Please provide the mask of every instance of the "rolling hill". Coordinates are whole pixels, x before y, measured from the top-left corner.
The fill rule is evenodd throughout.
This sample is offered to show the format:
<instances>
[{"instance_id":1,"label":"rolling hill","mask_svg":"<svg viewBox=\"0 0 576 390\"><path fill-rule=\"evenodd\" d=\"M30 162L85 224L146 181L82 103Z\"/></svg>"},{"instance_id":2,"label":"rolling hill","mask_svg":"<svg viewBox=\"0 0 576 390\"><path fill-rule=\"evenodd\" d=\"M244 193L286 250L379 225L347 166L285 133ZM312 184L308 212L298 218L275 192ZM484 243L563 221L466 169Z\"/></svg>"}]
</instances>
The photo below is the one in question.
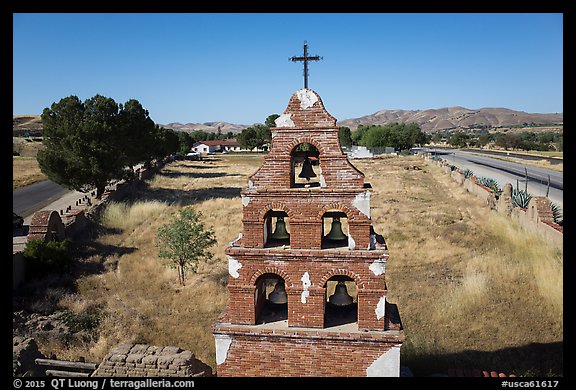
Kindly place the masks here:
<instances>
[{"instance_id":1,"label":"rolling hill","mask_svg":"<svg viewBox=\"0 0 576 390\"><path fill-rule=\"evenodd\" d=\"M340 126L346 126L354 130L360 125L381 125L395 122L404 123L415 122L426 132L433 132L443 130L470 129L483 127L500 128L535 125L539 126L562 127L563 123L563 113L528 113L521 111L516 111L505 108L491 108L471 109L457 106L436 109L418 110L381 110L373 114L355 118L341 120L336 123ZM198 130L215 133L219 130L225 134L229 132L236 134L250 126L220 121L215 122L193 123L184 124L177 122L168 123L160 126L178 131L192 132ZM13 115L13 130L14 136L21 136L25 132L35 133L41 131L42 125L39 115Z\"/></svg>"},{"instance_id":2,"label":"rolling hill","mask_svg":"<svg viewBox=\"0 0 576 390\"><path fill-rule=\"evenodd\" d=\"M401 123L415 122L426 132L454 129L469 129L489 126L493 128L502 127L537 125L563 125L563 113L547 114L529 113L502 108L483 108L475 110L457 106L436 109L418 110L381 110L373 114L355 118L338 121L338 126L346 126L354 130L360 125L368 125L372 124L379 125L396 122Z\"/></svg>"}]
</instances>

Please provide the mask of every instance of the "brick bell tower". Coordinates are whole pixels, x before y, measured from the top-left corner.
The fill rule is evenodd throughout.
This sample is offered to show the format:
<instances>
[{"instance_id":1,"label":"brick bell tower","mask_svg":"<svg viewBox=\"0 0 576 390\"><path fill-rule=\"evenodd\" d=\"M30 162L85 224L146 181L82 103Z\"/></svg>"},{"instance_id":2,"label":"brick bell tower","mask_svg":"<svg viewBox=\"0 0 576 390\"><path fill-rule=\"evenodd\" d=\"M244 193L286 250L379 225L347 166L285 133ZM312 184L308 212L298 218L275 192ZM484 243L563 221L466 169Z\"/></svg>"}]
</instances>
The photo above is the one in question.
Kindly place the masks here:
<instances>
[{"instance_id":1,"label":"brick bell tower","mask_svg":"<svg viewBox=\"0 0 576 390\"><path fill-rule=\"evenodd\" d=\"M364 182L364 175L349 162L340 145L336 119L327 112L319 95L311 89L303 88L293 94L284 113L276 119L272 134L271 148L262 165L249 179L247 187L241 192L243 211L243 232L226 250L229 266L229 306L213 328L216 345L217 376L400 376L400 348L405 338L396 306L386 301L385 266L389 255L383 238L371 227L370 204L371 186Z\"/></svg>"}]
</instances>

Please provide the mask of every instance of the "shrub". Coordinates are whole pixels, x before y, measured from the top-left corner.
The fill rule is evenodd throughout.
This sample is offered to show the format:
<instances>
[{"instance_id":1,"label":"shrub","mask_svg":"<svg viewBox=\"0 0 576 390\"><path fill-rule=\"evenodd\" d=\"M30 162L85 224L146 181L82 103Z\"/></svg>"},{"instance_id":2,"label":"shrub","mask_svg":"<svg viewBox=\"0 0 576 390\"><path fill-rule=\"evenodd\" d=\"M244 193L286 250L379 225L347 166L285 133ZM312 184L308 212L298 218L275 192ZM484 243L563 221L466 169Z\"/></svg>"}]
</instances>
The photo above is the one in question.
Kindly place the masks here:
<instances>
[{"instance_id":1,"label":"shrub","mask_svg":"<svg viewBox=\"0 0 576 390\"><path fill-rule=\"evenodd\" d=\"M478 184L479 184L491 189L494 193L497 199L498 198L499 198L502 192L502 189L494 179L485 177L479 177L477 180Z\"/></svg>"},{"instance_id":2,"label":"shrub","mask_svg":"<svg viewBox=\"0 0 576 390\"><path fill-rule=\"evenodd\" d=\"M466 179L471 177L474 174L472 170L468 169L464 169L462 172L462 173Z\"/></svg>"},{"instance_id":3,"label":"shrub","mask_svg":"<svg viewBox=\"0 0 576 390\"><path fill-rule=\"evenodd\" d=\"M527 192L523 190L521 190L513 189L512 198L514 207L518 207L526 209L527 208L532 197L532 195Z\"/></svg>"},{"instance_id":4,"label":"shrub","mask_svg":"<svg viewBox=\"0 0 576 390\"><path fill-rule=\"evenodd\" d=\"M46 242L36 239L32 239L27 242L24 251L24 256L31 265L32 272L65 272L70 270L72 262L72 259L69 253L69 241L50 241Z\"/></svg>"},{"instance_id":5,"label":"shrub","mask_svg":"<svg viewBox=\"0 0 576 390\"><path fill-rule=\"evenodd\" d=\"M562 226L563 224L563 217L561 208L555 203L551 202L550 206L552 211L554 223L555 223Z\"/></svg>"},{"instance_id":6,"label":"shrub","mask_svg":"<svg viewBox=\"0 0 576 390\"><path fill-rule=\"evenodd\" d=\"M93 333L97 328L100 323L101 317L101 313L98 309L94 307L90 307L89 309L83 312L79 313L75 313L71 311L67 310L62 314L61 320L69 327L71 332L75 333L83 331L89 333Z\"/></svg>"}]
</instances>

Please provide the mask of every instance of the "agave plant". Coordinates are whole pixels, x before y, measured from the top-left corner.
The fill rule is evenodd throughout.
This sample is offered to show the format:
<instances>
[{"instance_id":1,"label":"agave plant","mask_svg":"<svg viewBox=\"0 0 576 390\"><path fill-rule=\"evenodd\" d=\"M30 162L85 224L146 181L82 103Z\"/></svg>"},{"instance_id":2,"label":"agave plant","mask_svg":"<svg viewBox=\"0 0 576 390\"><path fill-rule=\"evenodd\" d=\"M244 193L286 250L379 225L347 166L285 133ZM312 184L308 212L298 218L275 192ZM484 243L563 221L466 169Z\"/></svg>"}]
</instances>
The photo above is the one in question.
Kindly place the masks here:
<instances>
[{"instance_id":1,"label":"agave plant","mask_svg":"<svg viewBox=\"0 0 576 390\"><path fill-rule=\"evenodd\" d=\"M513 189L512 198L514 207L524 208L524 209L528 208L528 205L531 199L532 199L532 195L527 192L523 190Z\"/></svg>"},{"instance_id":2,"label":"agave plant","mask_svg":"<svg viewBox=\"0 0 576 390\"><path fill-rule=\"evenodd\" d=\"M563 224L563 217L561 208L556 203L552 202L550 203L553 216L554 223L555 223L562 226Z\"/></svg>"},{"instance_id":3,"label":"agave plant","mask_svg":"<svg viewBox=\"0 0 576 390\"><path fill-rule=\"evenodd\" d=\"M474 174L472 170L468 169L466 169L462 171L462 173L464 176L464 178L468 178L472 176Z\"/></svg>"},{"instance_id":4,"label":"agave plant","mask_svg":"<svg viewBox=\"0 0 576 390\"><path fill-rule=\"evenodd\" d=\"M498 198L499 198L502 192L502 190L498 184L495 179L484 177L478 177L477 182L485 187L490 188L494 193L497 199Z\"/></svg>"}]
</instances>

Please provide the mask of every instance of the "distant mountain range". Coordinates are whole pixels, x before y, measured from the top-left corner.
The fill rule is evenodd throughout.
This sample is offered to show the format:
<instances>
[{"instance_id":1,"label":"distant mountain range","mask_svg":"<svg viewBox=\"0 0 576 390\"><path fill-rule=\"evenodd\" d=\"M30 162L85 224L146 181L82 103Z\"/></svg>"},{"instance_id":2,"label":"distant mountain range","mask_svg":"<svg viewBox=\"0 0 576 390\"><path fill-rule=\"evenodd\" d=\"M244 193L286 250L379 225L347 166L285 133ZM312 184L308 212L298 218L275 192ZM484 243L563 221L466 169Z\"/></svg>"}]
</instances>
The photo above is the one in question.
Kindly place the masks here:
<instances>
[{"instance_id":1,"label":"distant mountain range","mask_svg":"<svg viewBox=\"0 0 576 390\"><path fill-rule=\"evenodd\" d=\"M432 132L441 130L478 128L483 126L498 127L537 125L556 125L563 124L563 113L547 114L529 113L502 108L483 108L474 110L456 106L436 109L418 110L382 110L375 113L357 118L347 119L337 122L339 126L346 126L354 130L360 125L381 125L394 122L403 123L415 122L420 125L421 129L426 132Z\"/></svg>"},{"instance_id":2,"label":"distant mountain range","mask_svg":"<svg viewBox=\"0 0 576 390\"><path fill-rule=\"evenodd\" d=\"M192 132L195 130L200 130L211 133L215 133L218 132L218 128L224 134L231 132L235 134L240 133L244 129L250 126L244 125L233 124L226 122L222 122L220 121L218 122L191 123L183 124L178 122L174 122L166 124L161 126L172 129L177 131Z\"/></svg>"},{"instance_id":3,"label":"distant mountain range","mask_svg":"<svg viewBox=\"0 0 576 390\"><path fill-rule=\"evenodd\" d=\"M460 129L469 129L489 126L493 128L504 127L511 127L535 125L542 126L548 126L563 125L563 113L545 114L516 111L504 108L483 108L474 110L456 106L436 109L418 110L381 110L373 114L360 117L342 120L337 122L338 126L346 126L354 130L360 125L381 125L394 122L403 123L415 122L420 125L421 129L426 132L433 132L441 130ZM208 132L218 132L218 128L224 134L231 132L235 134L239 133L250 125L234 124L220 121L215 122L193 123L184 124L177 122L168 123L160 126L178 131L192 132L196 130L202 130ZM39 115L13 115L13 133L33 132L41 131L41 121Z\"/></svg>"}]
</instances>

